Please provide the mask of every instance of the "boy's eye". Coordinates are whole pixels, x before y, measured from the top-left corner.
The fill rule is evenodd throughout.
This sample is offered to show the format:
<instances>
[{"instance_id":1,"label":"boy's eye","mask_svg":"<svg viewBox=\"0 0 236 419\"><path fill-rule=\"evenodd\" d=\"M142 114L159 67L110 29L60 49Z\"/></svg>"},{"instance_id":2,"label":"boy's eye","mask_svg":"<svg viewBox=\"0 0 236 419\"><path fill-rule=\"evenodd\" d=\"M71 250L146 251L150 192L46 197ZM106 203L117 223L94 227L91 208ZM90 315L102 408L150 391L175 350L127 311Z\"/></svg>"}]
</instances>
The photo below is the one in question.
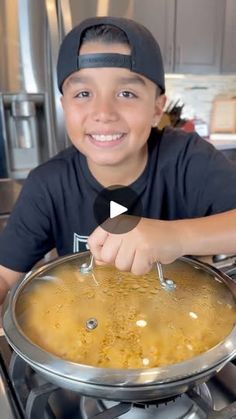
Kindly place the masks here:
<instances>
[{"instance_id":1,"label":"boy's eye","mask_svg":"<svg viewBox=\"0 0 236 419\"><path fill-rule=\"evenodd\" d=\"M85 98L90 96L90 93L87 91L80 91L82 92L78 92L75 96L75 98Z\"/></svg>"},{"instance_id":2,"label":"boy's eye","mask_svg":"<svg viewBox=\"0 0 236 419\"><path fill-rule=\"evenodd\" d=\"M119 93L119 96L127 98L133 98L137 97L135 94L129 91L123 91Z\"/></svg>"}]
</instances>

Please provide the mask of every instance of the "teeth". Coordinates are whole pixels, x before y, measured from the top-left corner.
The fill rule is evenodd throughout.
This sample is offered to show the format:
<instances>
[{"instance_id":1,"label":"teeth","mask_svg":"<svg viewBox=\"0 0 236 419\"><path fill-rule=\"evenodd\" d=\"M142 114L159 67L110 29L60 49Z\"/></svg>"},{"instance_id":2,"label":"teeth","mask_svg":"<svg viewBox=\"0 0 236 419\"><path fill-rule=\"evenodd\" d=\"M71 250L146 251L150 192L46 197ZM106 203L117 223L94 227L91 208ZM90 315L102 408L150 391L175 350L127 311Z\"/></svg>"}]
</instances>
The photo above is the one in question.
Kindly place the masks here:
<instances>
[{"instance_id":1,"label":"teeth","mask_svg":"<svg viewBox=\"0 0 236 419\"><path fill-rule=\"evenodd\" d=\"M122 134L112 134L108 135L102 134L95 134L91 135L92 138L97 141L106 142L113 141L117 140L121 138Z\"/></svg>"}]
</instances>

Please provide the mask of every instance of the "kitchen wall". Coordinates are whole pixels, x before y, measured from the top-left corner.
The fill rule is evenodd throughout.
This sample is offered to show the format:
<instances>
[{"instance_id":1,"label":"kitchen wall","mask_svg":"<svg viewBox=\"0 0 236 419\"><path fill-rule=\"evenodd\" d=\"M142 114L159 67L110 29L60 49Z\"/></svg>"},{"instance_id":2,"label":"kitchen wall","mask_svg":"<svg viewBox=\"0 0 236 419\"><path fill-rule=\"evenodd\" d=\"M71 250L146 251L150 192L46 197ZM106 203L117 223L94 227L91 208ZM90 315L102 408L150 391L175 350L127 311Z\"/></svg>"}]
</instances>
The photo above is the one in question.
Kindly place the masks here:
<instances>
[{"instance_id":1,"label":"kitchen wall","mask_svg":"<svg viewBox=\"0 0 236 419\"><path fill-rule=\"evenodd\" d=\"M178 98L185 104L182 115L183 118L199 118L210 124L212 106L212 102L217 95L236 95L236 75L193 75L171 74L166 74L166 92L168 100L167 105L170 100L176 101Z\"/></svg>"}]
</instances>

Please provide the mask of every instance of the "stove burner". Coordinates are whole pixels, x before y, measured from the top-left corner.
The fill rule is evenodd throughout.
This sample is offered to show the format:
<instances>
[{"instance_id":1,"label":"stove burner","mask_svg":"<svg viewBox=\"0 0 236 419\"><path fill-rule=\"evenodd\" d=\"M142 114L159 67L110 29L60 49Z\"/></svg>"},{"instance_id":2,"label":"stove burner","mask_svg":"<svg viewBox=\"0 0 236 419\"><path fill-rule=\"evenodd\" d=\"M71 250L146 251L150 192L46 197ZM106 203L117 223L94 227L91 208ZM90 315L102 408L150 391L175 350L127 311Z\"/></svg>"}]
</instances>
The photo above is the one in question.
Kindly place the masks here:
<instances>
[{"instance_id":1,"label":"stove burner","mask_svg":"<svg viewBox=\"0 0 236 419\"><path fill-rule=\"evenodd\" d=\"M167 398L158 400L147 401L139 402L134 402L133 405L135 407L144 408L148 408L152 406L156 406L157 407L162 404L168 405L167 404L170 402L174 402L177 398L181 397L181 395L178 395Z\"/></svg>"},{"instance_id":2,"label":"stove burner","mask_svg":"<svg viewBox=\"0 0 236 419\"><path fill-rule=\"evenodd\" d=\"M113 419L121 417L125 419L196 419L206 419L207 417L206 413L201 409L200 404L195 403L191 395L187 393L170 398L152 401L135 403L121 403L104 400L97 400L87 397L82 397L80 403L82 415L83 419ZM206 383L194 388L194 394L204 401L204 406L206 405L209 411L213 409L213 403L211 395Z\"/></svg>"}]
</instances>

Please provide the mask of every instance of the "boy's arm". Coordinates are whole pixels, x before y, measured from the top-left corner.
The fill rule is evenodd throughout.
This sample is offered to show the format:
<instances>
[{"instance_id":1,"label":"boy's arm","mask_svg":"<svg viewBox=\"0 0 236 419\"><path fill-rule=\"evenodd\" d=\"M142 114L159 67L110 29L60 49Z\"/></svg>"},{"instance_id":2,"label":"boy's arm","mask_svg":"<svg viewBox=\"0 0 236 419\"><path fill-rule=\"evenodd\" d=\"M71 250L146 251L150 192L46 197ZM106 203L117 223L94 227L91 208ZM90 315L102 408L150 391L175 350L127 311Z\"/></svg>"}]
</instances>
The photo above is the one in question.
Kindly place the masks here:
<instances>
[{"instance_id":1,"label":"boy's arm","mask_svg":"<svg viewBox=\"0 0 236 419\"><path fill-rule=\"evenodd\" d=\"M17 272L0 265L0 304L2 304L9 289L20 279L23 274L24 273Z\"/></svg>"},{"instance_id":2,"label":"boy's arm","mask_svg":"<svg viewBox=\"0 0 236 419\"><path fill-rule=\"evenodd\" d=\"M236 209L226 212L205 217L200 218L175 221L179 236L181 236L181 241L183 246L184 252L183 254L200 255L212 255L224 253L228 254L232 253L236 253Z\"/></svg>"},{"instance_id":3,"label":"boy's arm","mask_svg":"<svg viewBox=\"0 0 236 419\"><path fill-rule=\"evenodd\" d=\"M184 255L211 255L223 253L236 253L236 209L222 213L200 218L171 221L165 221L142 218L137 226L131 231L125 234L110 234L100 227L97 228L88 239L89 246L96 259L102 262L114 264L119 270L130 271L136 274L144 274L150 271L154 262L169 263Z\"/></svg>"}]
</instances>

